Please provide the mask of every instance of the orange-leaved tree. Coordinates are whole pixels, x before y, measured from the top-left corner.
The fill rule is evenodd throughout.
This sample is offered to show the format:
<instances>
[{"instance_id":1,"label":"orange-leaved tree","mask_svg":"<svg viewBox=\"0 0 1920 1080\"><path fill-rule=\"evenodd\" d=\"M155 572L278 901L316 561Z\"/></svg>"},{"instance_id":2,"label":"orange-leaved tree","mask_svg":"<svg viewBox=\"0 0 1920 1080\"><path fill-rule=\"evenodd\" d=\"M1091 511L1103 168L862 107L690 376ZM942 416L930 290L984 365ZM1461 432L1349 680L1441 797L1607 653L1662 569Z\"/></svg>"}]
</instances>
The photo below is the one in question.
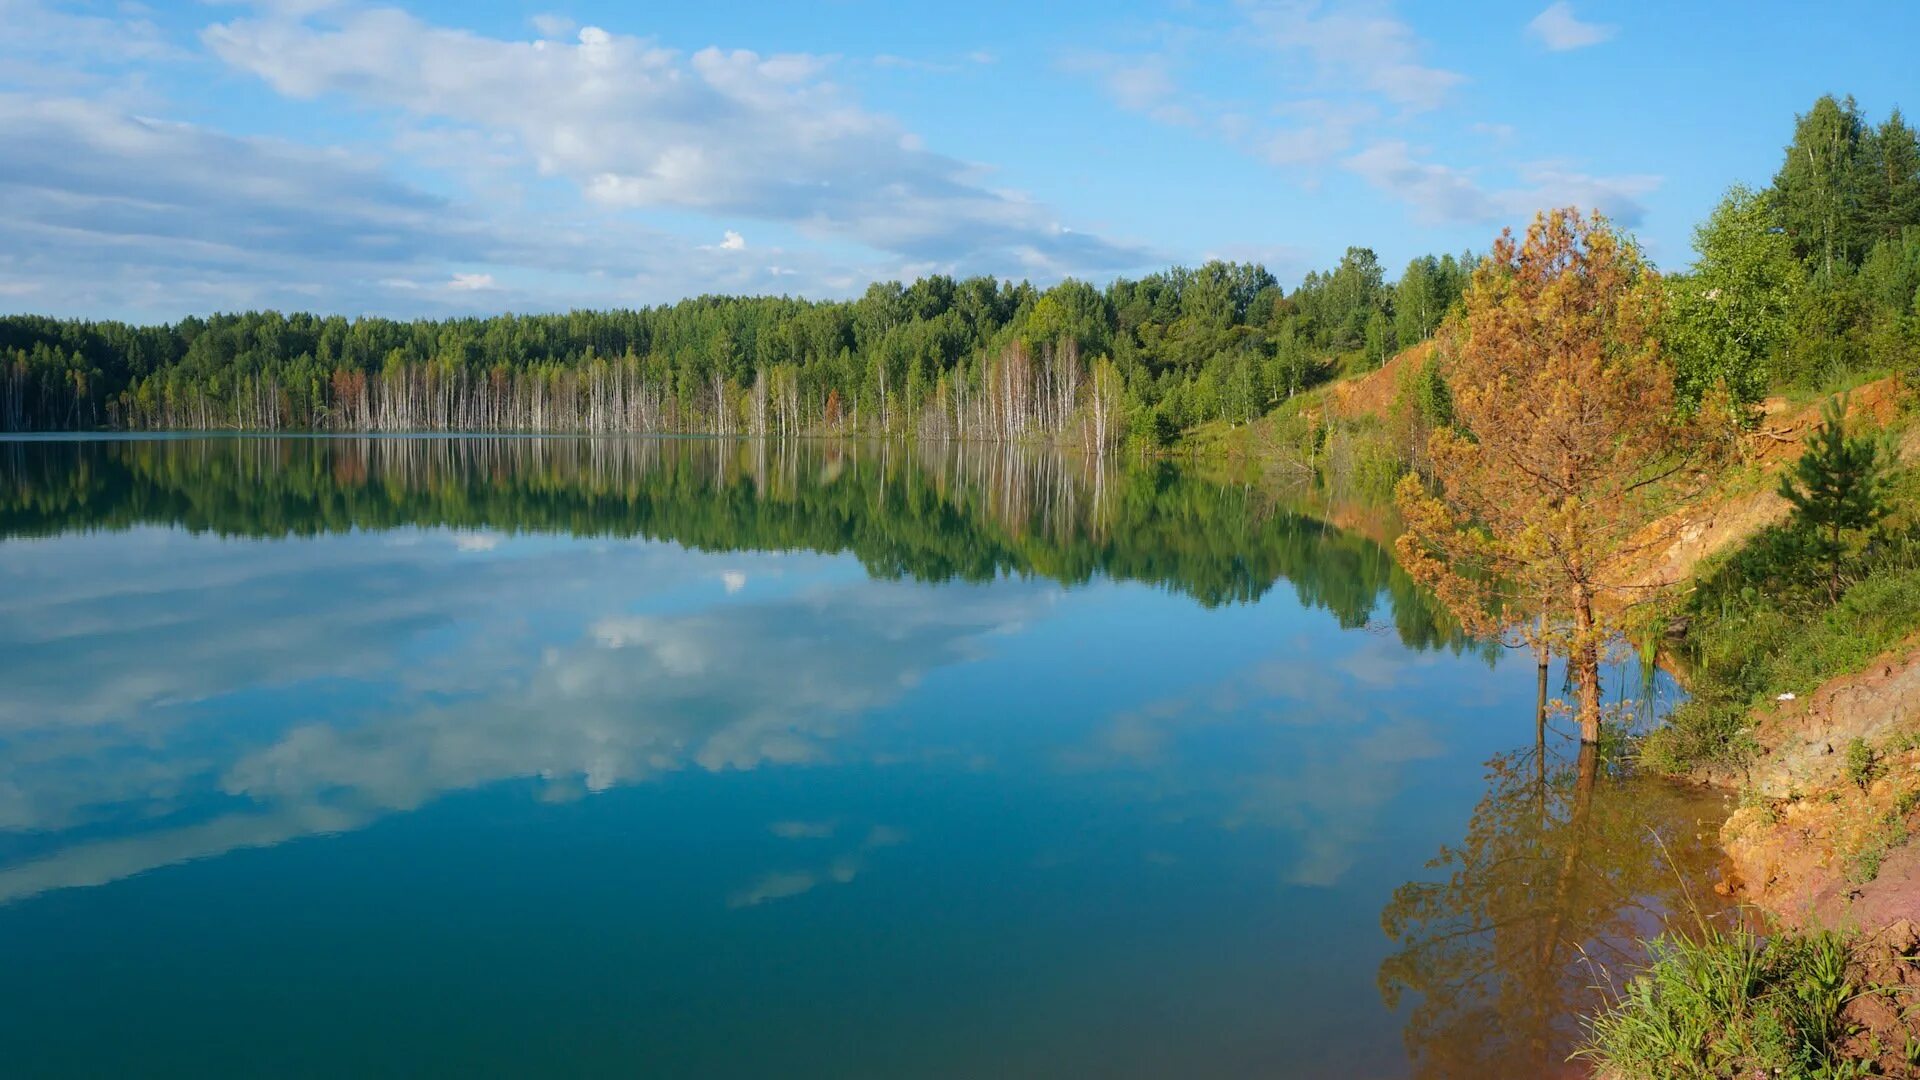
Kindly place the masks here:
<instances>
[{"instance_id":1,"label":"orange-leaved tree","mask_svg":"<svg viewBox=\"0 0 1920 1080\"><path fill-rule=\"evenodd\" d=\"M1445 373L1453 403L1452 424L1430 436L1431 482L1408 475L1396 492L1408 526L1397 547L1413 575L1434 590L1471 631L1525 641L1540 652L1567 656L1583 741L1598 741L1601 723L1600 660L1603 648L1618 635L1622 612L1649 597L1615 568L1645 518L1635 493L1676 469L1672 371L1656 335L1663 289L1632 243L1600 216L1558 209L1538 216L1520 243L1507 230L1478 268L1443 343Z\"/></svg>"}]
</instances>

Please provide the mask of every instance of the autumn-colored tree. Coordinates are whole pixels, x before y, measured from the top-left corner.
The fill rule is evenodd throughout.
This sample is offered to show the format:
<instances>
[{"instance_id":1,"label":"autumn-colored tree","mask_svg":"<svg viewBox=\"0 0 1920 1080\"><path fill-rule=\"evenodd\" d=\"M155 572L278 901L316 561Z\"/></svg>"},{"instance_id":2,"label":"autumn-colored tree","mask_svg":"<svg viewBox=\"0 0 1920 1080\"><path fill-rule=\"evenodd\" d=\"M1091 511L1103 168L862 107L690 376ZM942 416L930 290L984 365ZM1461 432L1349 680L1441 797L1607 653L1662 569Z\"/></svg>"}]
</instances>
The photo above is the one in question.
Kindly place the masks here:
<instances>
[{"instance_id":1,"label":"autumn-colored tree","mask_svg":"<svg viewBox=\"0 0 1920 1080\"><path fill-rule=\"evenodd\" d=\"M1522 244L1506 231L1473 275L1460 316L1448 327L1445 351L1453 423L1430 436L1432 486L1415 476L1405 477L1396 493L1409 527L1397 545L1413 576L1432 587L1471 631L1519 640L1569 659L1583 741L1598 741L1601 721L1600 654L1618 634L1621 611L1646 598L1646 588L1629 585L1616 568L1640 522L1632 495L1672 470L1673 372L1656 339L1664 290L1634 246L1599 216L1558 209L1535 218Z\"/></svg>"}]
</instances>

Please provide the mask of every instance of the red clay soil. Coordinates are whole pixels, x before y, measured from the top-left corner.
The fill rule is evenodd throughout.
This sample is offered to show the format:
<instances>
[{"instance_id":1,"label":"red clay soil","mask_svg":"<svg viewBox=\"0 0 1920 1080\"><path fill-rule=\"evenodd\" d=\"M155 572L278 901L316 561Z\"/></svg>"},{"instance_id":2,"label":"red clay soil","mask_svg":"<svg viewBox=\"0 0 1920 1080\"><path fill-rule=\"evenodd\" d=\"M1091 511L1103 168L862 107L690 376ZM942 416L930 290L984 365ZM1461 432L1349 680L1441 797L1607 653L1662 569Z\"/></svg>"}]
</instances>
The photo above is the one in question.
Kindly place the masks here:
<instances>
[{"instance_id":1,"label":"red clay soil","mask_svg":"<svg viewBox=\"0 0 1920 1080\"><path fill-rule=\"evenodd\" d=\"M1843 1012L1843 1019L1853 1027L1853 1033L1842 1047L1843 1053L1856 1060L1876 1062L1878 1068L1870 1076L1915 1078L1920 1072L1909 1059L1908 1045L1920 1035L1911 1013L1920 1001L1920 929L1913 920L1917 913L1909 912L1871 933L1854 950L1849 979L1860 990Z\"/></svg>"},{"instance_id":2,"label":"red clay soil","mask_svg":"<svg viewBox=\"0 0 1920 1080\"><path fill-rule=\"evenodd\" d=\"M1755 715L1752 735L1762 748L1744 774L1711 777L1720 784L1745 786L1753 803L1735 812L1723 828L1722 841L1731 858L1733 878L1749 899L1792 923L1870 928L1904 916L1920 918L1920 848L1904 840L1920 827L1920 749L1904 748L1920 727L1920 638L1878 658L1864 671L1832 680L1814 691ZM1847 774L1847 749L1858 738L1876 751L1873 779L1864 789ZM1878 874L1867 872L1863 852L1879 851Z\"/></svg>"},{"instance_id":3,"label":"red clay soil","mask_svg":"<svg viewBox=\"0 0 1920 1080\"><path fill-rule=\"evenodd\" d=\"M1619 580L1631 587L1669 585L1684 581L1701 561L1734 547L1769 526L1787 519L1791 506L1775 492L1775 477L1802 454L1806 439L1821 423L1822 401L1792 405L1777 396L1762 403L1762 418L1755 432L1747 437L1745 453L1763 471L1757 481L1732 494L1704 496L1644 526L1623 547L1632 554L1616 569ZM1888 377L1856 387L1848 396L1848 416L1884 426L1897 417L1900 391L1896 377ZM1920 427L1913 429L1897 449L1901 460L1920 459Z\"/></svg>"},{"instance_id":4,"label":"red clay soil","mask_svg":"<svg viewBox=\"0 0 1920 1080\"><path fill-rule=\"evenodd\" d=\"M1361 376L1333 384L1328 402L1329 413L1339 418L1356 419L1367 416L1382 419L1387 417L1404 379L1424 363L1433 350L1433 342L1429 340L1398 353L1378 369Z\"/></svg>"},{"instance_id":5,"label":"red clay soil","mask_svg":"<svg viewBox=\"0 0 1920 1080\"><path fill-rule=\"evenodd\" d=\"M1862 936L1853 944L1849 978L1857 992L1843 1014L1853 1032L1841 1048L1851 1058L1878 1062L1877 1076L1917 1077L1920 1073L1907 1059L1907 1047L1920 1039L1920 915L1920 845L1907 838L1920 828L1920 813L1909 804L1920 787L1920 749L1885 754L1879 765L1885 774L1863 789L1843 775L1807 789L1797 798L1743 807L1728 821L1721 835L1731 865L1721 889L1768 910L1790 927L1858 931Z\"/></svg>"}]
</instances>

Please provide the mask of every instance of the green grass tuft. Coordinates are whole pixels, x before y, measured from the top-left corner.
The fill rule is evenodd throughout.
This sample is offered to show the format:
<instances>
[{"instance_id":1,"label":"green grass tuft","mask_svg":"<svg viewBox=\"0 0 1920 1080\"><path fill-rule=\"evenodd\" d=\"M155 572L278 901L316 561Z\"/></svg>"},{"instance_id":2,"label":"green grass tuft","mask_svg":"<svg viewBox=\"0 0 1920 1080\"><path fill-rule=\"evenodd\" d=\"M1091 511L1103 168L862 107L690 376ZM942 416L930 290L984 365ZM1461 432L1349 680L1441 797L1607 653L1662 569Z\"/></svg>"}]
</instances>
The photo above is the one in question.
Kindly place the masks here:
<instances>
[{"instance_id":1,"label":"green grass tuft","mask_svg":"<svg viewBox=\"0 0 1920 1080\"><path fill-rule=\"evenodd\" d=\"M1601 1074L1626 1080L1663 1080L1673 1077L1729 1077L1832 1078L1865 1075L1865 1065L1846 1061L1839 1046L1846 1033L1841 1013L1856 991L1848 976L1849 943L1837 934L1782 935L1762 940L1744 928L1731 931L1709 930L1700 940L1665 936L1651 943L1652 964L1629 982L1608 1008L1588 1022L1588 1040L1576 1056L1594 1062Z\"/></svg>"}]
</instances>

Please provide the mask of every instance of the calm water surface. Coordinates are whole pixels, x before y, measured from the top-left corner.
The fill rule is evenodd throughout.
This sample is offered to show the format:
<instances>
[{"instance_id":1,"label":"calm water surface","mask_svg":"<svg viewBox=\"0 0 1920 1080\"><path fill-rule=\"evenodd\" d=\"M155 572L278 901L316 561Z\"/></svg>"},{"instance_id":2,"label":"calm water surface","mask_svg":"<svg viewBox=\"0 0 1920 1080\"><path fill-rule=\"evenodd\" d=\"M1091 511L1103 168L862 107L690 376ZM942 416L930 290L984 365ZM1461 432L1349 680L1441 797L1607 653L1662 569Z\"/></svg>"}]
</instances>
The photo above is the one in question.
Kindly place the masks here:
<instances>
[{"instance_id":1,"label":"calm water surface","mask_svg":"<svg viewBox=\"0 0 1920 1080\"><path fill-rule=\"evenodd\" d=\"M1531 1076L1558 1070L1598 972L1680 900L1658 844L1698 882L1720 808L1671 788L1586 770L1559 735L1535 741L1536 679L1529 658L1466 643L1394 565L1364 515L1300 511L1279 494L1160 467L1114 468L985 450L687 440L201 438L0 442L0 1044L6 1076Z\"/></svg>"}]
</instances>

